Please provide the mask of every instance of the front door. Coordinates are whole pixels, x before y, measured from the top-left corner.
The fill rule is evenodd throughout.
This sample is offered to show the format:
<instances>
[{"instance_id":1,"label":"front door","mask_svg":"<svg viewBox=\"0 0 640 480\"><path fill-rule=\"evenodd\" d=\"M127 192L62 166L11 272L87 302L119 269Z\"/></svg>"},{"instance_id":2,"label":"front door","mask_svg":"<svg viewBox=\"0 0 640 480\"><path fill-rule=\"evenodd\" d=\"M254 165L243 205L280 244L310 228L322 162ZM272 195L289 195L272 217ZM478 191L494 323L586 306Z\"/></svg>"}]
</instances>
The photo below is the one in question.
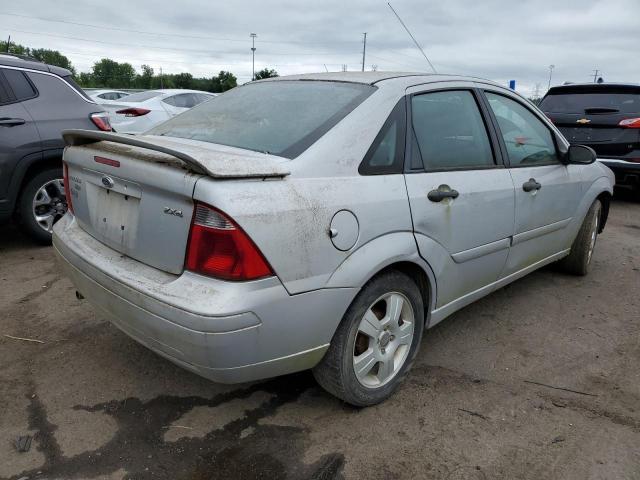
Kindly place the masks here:
<instances>
[{"instance_id":1,"label":"front door","mask_svg":"<svg viewBox=\"0 0 640 480\"><path fill-rule=\"evenodd\" d=\"M515 225L511 251L503 276L509 275L530 266L570 247L571 241L567 227L576 211L581 194L580 166L561 163L552 131L531 109L518 99L500 92L486 90L485 94L496 121L500 136L509 161L509 169L515 189Z\"/></svg>"},{"instance_id":2,"label":"front door","mask_svg":"<svg viewBox=\"0 0 640 480\"><path fill-rule=\"evenodd\" d=\"M419 91L416 86L408 97L411 123L408 155L410 168L405 175L417 243L422 256L430 262L437 279L437 308L444 307L457 300L467 303L475 299L473 293L496 281L507 259L514 222L514 191L510 174L504 167L492 133L482 112L479 94L466 84L460 84L460 88L435 91Z\"/></svg>"}]
</instances>

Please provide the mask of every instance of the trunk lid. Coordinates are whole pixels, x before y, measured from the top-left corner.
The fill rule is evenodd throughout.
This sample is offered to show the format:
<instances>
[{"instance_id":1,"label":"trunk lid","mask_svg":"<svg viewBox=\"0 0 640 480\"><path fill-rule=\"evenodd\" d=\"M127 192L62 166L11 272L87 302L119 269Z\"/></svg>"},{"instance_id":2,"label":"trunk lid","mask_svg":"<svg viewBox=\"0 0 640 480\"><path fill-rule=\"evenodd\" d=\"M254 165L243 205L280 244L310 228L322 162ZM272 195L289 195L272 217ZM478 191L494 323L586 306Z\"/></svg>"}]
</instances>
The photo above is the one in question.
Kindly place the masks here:
<instances>
[{"instance_id":1,"label":"trunk lid","mask_svg":"<svg viewBox=\"0 0 640 480\"><path fill-rule=\"evenodd\" d=\"M67 165L74 214L81 228L112 249L146 264L177 275L183 271L185 253L193 210L193 192L198 179L205 176L221 179L283 177L288 174L282 158L234 148L182 139L143 136L137 137L102 132L73 130L62 132L68 146L63 157Z\"/></svg>"}]
</instances>

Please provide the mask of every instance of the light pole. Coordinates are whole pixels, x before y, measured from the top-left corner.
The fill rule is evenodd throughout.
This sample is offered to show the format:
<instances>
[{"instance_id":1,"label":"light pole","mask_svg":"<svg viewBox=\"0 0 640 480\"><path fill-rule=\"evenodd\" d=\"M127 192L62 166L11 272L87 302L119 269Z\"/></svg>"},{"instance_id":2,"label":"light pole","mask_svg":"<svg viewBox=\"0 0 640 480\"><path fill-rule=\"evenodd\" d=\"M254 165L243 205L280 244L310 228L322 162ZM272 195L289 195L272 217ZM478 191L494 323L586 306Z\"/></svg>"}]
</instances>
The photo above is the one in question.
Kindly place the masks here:
<instances>
[{"instance_id":1,"label":"light pole","mask_svg":"<svg viewBox=\"0 0 640 480\"><path fill-rule=\"evenodd\" d=\"M552 76L553 69L555 68L555 65L551 64L550 66L549 64L549 76L548 85L548 89L549 91L550 87Z\"/></svg>"},{"instance_id":2,"label":"light pole","mask_svg":"<svg viewBox=\"0 0 640 480\"><path fill-rule=\"evenodd\" d=\"M254 33L251 33L250 36L252 40L252 49L251 47L252 55L252 81L256 80L255 79L255 50L256 52L255 43L255 38L258 36Z\"/></svg>"}]
</instances>

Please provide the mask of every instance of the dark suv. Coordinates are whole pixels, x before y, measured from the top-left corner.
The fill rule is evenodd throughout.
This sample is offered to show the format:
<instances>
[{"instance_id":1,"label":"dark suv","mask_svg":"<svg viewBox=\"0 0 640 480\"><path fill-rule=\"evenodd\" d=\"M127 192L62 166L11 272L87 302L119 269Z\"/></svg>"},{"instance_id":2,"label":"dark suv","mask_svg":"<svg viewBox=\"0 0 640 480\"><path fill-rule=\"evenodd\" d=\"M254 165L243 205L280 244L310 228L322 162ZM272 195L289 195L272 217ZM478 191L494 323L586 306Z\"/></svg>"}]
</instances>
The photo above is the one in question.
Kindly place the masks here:
<instances>
[{"instance_id":1,"label":"dark suv","mask_svg":"<svg viewBox=\"0 0 640 480\"><path fill-rule=\"evenodd\" d=\"M67 211L61 159L64 145L61 130L72 128L111 130L107 114L73 81L70 71L23 57L0 53L0 222L5 222L15 217L27 233L41 243L50 243L53 224Z\"/></svg>"},{"instance_id":2,"label":"dark suv","mask_svg":"<svg viewBox=\"0 0 640 480\"><path fill-rule=\"evenodd\" d=\"M588 84L572 84L550 88L539 106L544 112L558 127L570 143L588 145L596 151L599 160L614 170L617 185L630 186L640 192L640 85L635 84L592 83Z\"/></svg>"}]
</instances>

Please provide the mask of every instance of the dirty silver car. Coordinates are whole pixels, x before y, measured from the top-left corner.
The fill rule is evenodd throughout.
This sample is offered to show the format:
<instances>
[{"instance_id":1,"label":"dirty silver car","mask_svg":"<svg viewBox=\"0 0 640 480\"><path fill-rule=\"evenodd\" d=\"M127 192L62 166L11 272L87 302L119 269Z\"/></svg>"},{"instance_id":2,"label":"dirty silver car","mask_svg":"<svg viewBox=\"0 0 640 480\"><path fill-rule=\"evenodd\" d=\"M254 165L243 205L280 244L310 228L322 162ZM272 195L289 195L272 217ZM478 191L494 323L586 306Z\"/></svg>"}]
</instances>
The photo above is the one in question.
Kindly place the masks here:
<instances>
[{"instance_id":1,"label":"dirty silver car","mask_svg":"<svg viewBox=\"0 0 640 480\"><path fill-rule=\"evenodd\" d=\"M410 370L424 332L455 311L542 266L557 261L567 272L584 275L589 269L597 235L605 226L614 177L588 147L571 146L537 108L514 92L486 80L450 76L370 72L294 76L255 82L232 90L139 136L76 130L65 132L64 172L70 211L54 228L54 247L77 291L126 334L180 366L218 382L243 382L310 369L324 389L354 405L372 405L389 397Z\"/></svg>"}]
</instances>

